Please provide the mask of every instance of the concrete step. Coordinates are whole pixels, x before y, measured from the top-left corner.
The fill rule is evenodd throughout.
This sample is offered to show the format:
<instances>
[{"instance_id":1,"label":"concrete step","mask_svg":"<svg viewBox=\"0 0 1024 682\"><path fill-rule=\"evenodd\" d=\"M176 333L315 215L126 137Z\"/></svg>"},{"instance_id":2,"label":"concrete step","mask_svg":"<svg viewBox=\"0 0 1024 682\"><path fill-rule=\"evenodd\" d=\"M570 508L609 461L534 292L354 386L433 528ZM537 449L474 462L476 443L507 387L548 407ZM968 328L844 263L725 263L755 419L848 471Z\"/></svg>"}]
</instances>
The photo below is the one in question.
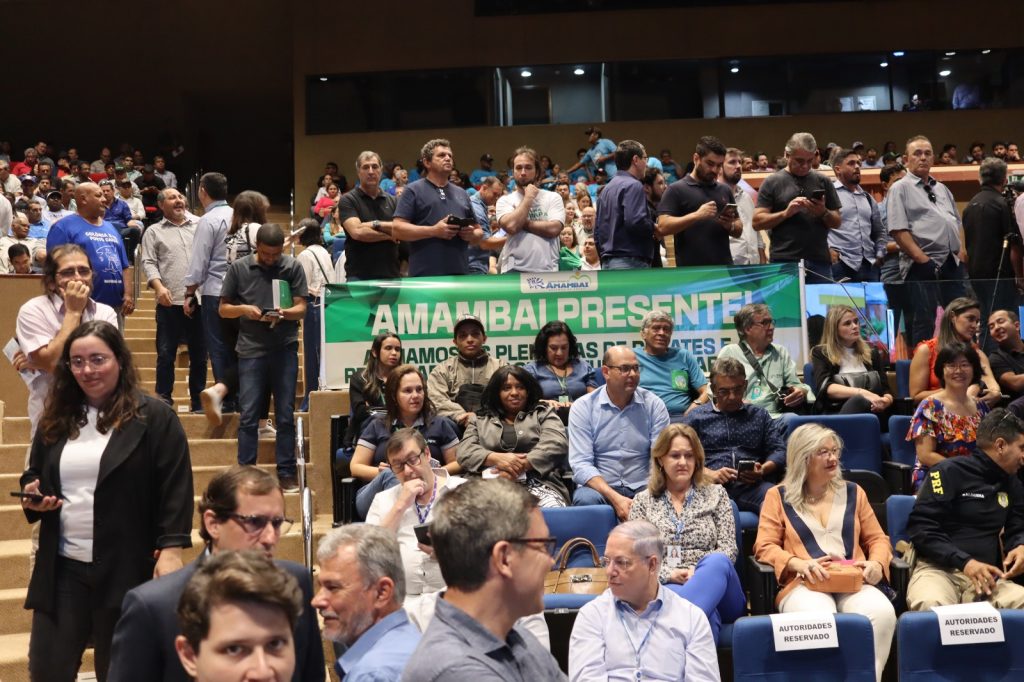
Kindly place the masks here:
<instances>
[{"instance_id":1,"label":"concrete step","mask_svg":"<svg viewBox=\"0 0 1024 682\"><path fill-rule=\"evenodd\" d=\"M190 456L194 472L197 467L225 467L234 464L237 459L237 440L219 439L198 439L189 440ZM275 464L275 441L271 438L259 440L257 455L257 463L271 465ZM308 435L303 441L307 451L309 446Z\"/></svg>"},{"instance_id":2,"label":"concrete step","mask_svg":"<svg viewBox=\"0 0 1024 682\"><path fill-rule=\"evenodd\" d=\"M234 464L234 459L226 465L199 466L193 465L193 483L195 494L200 495L208 486L210 481L232 464ZM271 455L270 462L258 461L257 466L267 472L276 477L276 466ZM307 464L307 475L312 477L314 468L312 464Z\"/></svg>"},{"instance_id":3,"label":"concrete step","mask_svg":"<svg viewBox=\"0 0 1024 682\"><path fill-rule=\"evenodd\" d=\"M238 414L232 413L223 415L223 424L217 427L211 426L204 415L179 414L179 418L188 438L206 438L211 439L226 438L233 439L237 436ZM28 447L30 423L28 417L6 417L3 421L3 442L4 446L0 446L0 462L7 460L5 454L13 451L5 448L12 445L19 445L24 448ZM306 413L296 413L296 419L300 416L307 417Z\"/></svg>"},{"instance_id":4,"label":"concrete step","mask_svg":"<svg viewBox=\"0 0 1024 682\"><path fill-rule=\"evenodd\" d=\"M4 682L29 682L28 667L28 655L29 635L27 631L22 633L0 636L0 679ZM80 672L90 672L94 670L93 650L88 648L84 654Z\"/></svg>"},{"instance_id":5,"label":"concrete step","mask_svg":"<svg viewBox=\"0 0 1024 682\"><path fill-rule=\"evenodd\" d=\"M30 576L28 559L31 547L31 540L27 537L23 539L0 541L0 589L24 588L28 585ZM21 523L26 526L28 525L22 516ZM0 678L6 680L6 676Z\"/></svg>"},{"instance_id":6,"label":"concrete step","mask_svg":"<svg viewBox=\"0 0 1024 682\"><path fill-rule=\"evenodd\" d=\"M0 590L0 614L4 614L0 618L0 636L29 632L31 628L32 611L24 609L24 604L27 592L27 586L12 588Z\"/></svg>"}]
</instances>

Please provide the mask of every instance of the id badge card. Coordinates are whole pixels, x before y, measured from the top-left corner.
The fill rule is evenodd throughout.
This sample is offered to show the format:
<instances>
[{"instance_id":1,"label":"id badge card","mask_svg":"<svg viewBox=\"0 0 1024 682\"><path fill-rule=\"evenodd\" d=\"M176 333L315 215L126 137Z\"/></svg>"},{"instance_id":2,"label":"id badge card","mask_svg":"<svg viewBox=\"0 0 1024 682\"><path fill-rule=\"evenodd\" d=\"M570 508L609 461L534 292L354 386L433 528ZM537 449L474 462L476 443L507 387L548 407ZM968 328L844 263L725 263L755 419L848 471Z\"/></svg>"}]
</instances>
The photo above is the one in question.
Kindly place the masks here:
<instances>
[{"instance_id":1,"label":"id badge card","mask_svg":"<svg viewBox=\"0 0 1024 682\"><path fill-rule=\"evenodd\" d=\"M558 396L558 403L562 405L567 405L570 403L570 399L568 395L564 394Z\"/></svg>"},{"instance_id":2,"label":"id badge card","mask_svg":"<svg viewBox=\"0 0 1024 682\"><path fill-rule=\"evenodd\" d=\"M682 544L667 544L665 552L665 563L667 567L674 569L682 568L684 565L682 555Z\"/></svg>"}]
</instances>

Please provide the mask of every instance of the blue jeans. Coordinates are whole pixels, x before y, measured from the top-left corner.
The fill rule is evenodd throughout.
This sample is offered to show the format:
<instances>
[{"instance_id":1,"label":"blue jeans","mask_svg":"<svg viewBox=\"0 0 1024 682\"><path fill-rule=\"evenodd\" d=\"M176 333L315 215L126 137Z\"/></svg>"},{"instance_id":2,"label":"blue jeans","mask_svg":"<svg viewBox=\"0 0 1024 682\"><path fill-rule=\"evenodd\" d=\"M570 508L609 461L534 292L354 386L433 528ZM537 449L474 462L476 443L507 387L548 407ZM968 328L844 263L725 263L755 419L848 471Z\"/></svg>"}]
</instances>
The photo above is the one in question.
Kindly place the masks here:
<instances>
[{"instance_id":1,"label":"blue jeans","mask_svg":"<svg viewBox=\"0 0 1024 682\"><path fill-rule=\"evenodd\" d=\"M600 493L595 489L585 486L578 486L574 491L572 504L575 506L584 506L604 504L607 505L611 503ZM622 495L632 499L637 492L624 487L615 486L611 486L614 491Z\"/></svg>"},{"instance_id":2,"label":"blue jeans","mask_svg":"<svg viewBox=\"0 0 1024 682\"><path fill-rule=\"evenodd\" d=\"M601 259L601 270L643 269L648 269L652 267L650 261L632 257L609 257Z\"/></svg>"},{"instance_id":3,"label":"blue jeans","mask_svg":"<svg viewBox=\"0 0 1024 682\"><path fill-rule=\"evenodd\" d=\"M158 396L170 400L175 379L175 360L179 343L184 336L189 354L189 392L192 410L196 409L200 406L199 395L204 389L207 381L207 355L202 316L197 316L190 318L185 315L183 306L175 305L168 307L157 305L155 314L157 327L156 334L157 359L156 366L156 392Z\"/></svg>"},{"instance_id":4,"label":"blue jeans","mask_svg":"<svg viewBox=\"0 0 1024 682\"><path fill-rule=\"evenodd\" d=\"M731 623L744 614L746 606L746 598L733 564L726 555L719 553L712 553L707 555L698 562L691 577L683 585L666 583L666 587L701 609L707 616L711 627L714 640L717 647L721 623Z\"/></svg>"},{"instance_id":5,"label":"blue jeans","mask_svg":"<svg viewBox=\"0 0 1024 682\"><path fill-rule=\"evenodd\" d=\"M276 438L275 458L278 477L296 475L294 403L298 369L297 341L283 348L255 358L239 358L239 399L240 419L238 433L238 463L243 464L257 464L258 424L263 401L268 389L273 393L275 414Z\"/></svg>"},{"instance_id":6,"label":"blue jeans","mask_svg":"<svg viewBox=\"0 0 1024 682\"><path fill-rule=\"evenodd\" d=\"M880 270L873 263L866 260L862 260L860 267L855 269L841 261L836 262L831 265L832 278L838 281L847 277L849 281L856 282L876 282L880 281Z\"/></svg>"},{"instance_id":7,"label":"blue jeans","mask_svg":"<svg viewBox=\"0 0 1024 682\"><path fill-rule=\"evenodd\" d=\"M375 496L379 492L386 490L400 483L390 468L382 471L371 481L361 486L357 491L355 501L357 514L360 519L365 519Z\"/></svg>"},{"instance_id":8,"label":"blue jeans","mask_svg":"<svg viewBox=\"0 0 1024 682\"><path fill-rule=\"evenodd\" d=\"M767 480L763 480L755 484L748 484L736 482L729 483L725 486L727 493L731 499L735 501L740 510L754 513L759 515L766 492L776 484Z\"/></svg>"},{"instance_id":9,"label":"blue jeans","mask_svg":"<svg viewBox=\"0 0 1024 682\"><path fill-rule=\"evenodd\" d=\"M321 311L318 297L307 296L307 306L303 326L304 378L304 399L300 408L303 412L308 410L310 392L319 389L321 337Z\"/></svg>"},{"instance_id":10,"label":"blue jeans","mask_svg":"<svg viewBox=\"0 0 1024 682\"><path fill-rule=\"evenodd\" d=\"M228 349L225 345L221 335L221 319L219 313L219 297L203 295L201 309L202 326L206 337L206 346L216 381L223 382L229 368L235 364L233 349Z\"/></svg>"}]
</instances>

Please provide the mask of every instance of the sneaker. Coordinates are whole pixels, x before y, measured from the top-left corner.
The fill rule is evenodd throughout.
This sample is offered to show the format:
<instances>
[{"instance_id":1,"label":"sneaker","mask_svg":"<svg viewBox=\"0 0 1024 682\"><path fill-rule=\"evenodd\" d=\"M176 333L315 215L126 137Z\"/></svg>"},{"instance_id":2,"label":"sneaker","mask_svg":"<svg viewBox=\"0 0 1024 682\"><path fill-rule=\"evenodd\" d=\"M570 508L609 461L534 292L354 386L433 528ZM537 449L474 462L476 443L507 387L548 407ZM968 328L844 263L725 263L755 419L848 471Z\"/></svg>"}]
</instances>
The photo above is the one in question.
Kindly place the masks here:
<instances>
[{"instance_id":1,"label":"sneaker","mask_svg":"<svg viewBox=\"0 0 1024 682\"><path fill-rule=\"evenodd\" d=\"M220 426L223 420L222 415L222 397L212 388L208 388L200 393L200 400L205 414L210 424L214 426Z\"/></svg>"},{"instance_id":2,"label":"sneaker","mask_svg":"<svg viewBox=\"0 0 1024 682\"><path fill-rule=\"evenodd\" d=\"M259 425L258 434L259 438L263 439L276 438L277 432L273 425L272 420L268 419Z\"/></svg>"},{"instance_id":3,"label":"sneaker","mask_svg":"<svg viewBox=\"0 0 1024 682\"><path fill-rule=\"evenodd\" d=\"M284 492L289 493L296 493L300 491L298 478L294 475L285 475L283 476L279 476L279 483Z\"/></svg>"}]
</instances>

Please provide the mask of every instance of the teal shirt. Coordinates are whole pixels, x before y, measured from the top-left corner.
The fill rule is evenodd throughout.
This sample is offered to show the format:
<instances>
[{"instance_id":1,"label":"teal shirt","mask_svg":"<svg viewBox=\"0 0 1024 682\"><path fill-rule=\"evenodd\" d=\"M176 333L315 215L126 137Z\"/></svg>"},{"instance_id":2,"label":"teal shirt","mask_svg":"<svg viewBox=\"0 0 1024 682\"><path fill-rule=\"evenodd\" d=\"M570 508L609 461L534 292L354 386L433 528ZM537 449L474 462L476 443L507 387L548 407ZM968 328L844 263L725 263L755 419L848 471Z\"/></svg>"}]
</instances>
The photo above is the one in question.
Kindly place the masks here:
<instances>
[{"instance_id":1,"label":"teal shirt","mask_svg":"<svg viewBox=\"0 0 1024 682\"><path fill-rule=\"evenodd\" d=\"M635 350L638 362L642 368L639 385L655 393L665 404L670 415L682 415L692 402L689 392L696 391L708 382L695 356L685 349L671 348L662 356L650 355L640 347Z\"/></svg>"}]
</instances>

